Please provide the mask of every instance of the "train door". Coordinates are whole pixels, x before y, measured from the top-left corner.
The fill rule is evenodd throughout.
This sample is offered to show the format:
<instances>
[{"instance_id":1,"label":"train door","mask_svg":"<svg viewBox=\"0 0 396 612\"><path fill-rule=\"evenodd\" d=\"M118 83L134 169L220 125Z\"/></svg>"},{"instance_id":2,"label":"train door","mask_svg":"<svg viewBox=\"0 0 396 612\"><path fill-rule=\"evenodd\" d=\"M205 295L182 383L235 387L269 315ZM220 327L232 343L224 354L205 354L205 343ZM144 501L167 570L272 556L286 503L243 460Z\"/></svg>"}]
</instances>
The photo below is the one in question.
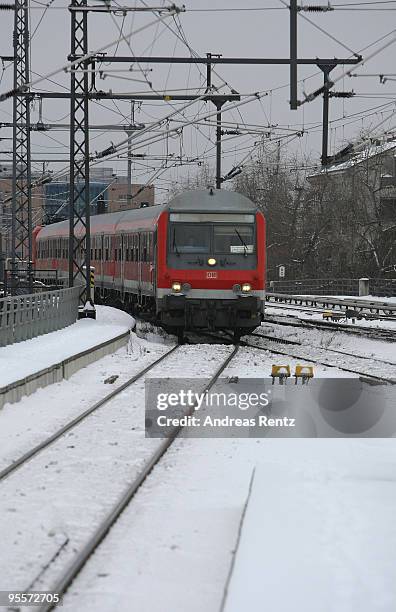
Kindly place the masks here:
<instances>
[{"instance_id":1,"label":"train door","mask_svg":"<svg viewBox=\"0 0 396 612\"><path fill-rule=\"evenodd\" d=\"M104 234L101 234L100 237L99 262L97 272L96 270L94 275L98 277L96 282L99 286L99 281L101 286L103 285L104 265L103 263L104 259Z\"/></svg>"},{"instance_id":2,"label":"train door","mask_svg":"<svg viewBox=\"0 0 396 612\"><path fill-rule=\"evenodd\" d=\"M122 300L124 297L124 289L125 269L125 255L126 241L127 237L123 232L120 236L120 290Z\"/></svg>"},{"instance_id":3,"label":"train door","mask_svg":"<svg viewBox=\"0 0 396 612\"><path fill-rule=\"evenodd\" d=\"M142 289L143 267L143 234L139 232L137 236L138 244L138 253L137 268L138 300L139 302L141 297Z\"/></svg>"},{"instance_id":4,"label":"train door","mask_svg":"<svg viewBox=\"0 0 396 612\"><path fill-rule=\"evenodd\" d=\"M148 235L148 249L147 247L148 254L149 276L149 285L150 293L153 294L155 293L154 286L155 288L155 269L154 252L155 254L154 241L155 235L152 231Z\"/></svg>"}]
</instances>

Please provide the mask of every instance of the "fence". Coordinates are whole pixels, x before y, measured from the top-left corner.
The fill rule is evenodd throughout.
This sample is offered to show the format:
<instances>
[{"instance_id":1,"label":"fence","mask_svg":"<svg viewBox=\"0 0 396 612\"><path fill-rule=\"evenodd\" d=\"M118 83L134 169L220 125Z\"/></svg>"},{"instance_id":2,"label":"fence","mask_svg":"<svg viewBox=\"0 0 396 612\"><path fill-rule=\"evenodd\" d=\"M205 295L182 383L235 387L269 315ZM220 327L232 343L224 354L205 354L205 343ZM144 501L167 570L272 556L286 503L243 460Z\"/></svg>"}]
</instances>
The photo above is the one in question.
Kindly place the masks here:
<instances>
[{"instance_id":1,"label":"fence","mask_svg":"<svg viewBox=\"0 0 396 612\"><path fill-rule=\"evenodd\" d=\"M359 296L359 279L347 279L338 278L334 279L307 279L276 281L269 281L267 289L270 292L292 294L323 295L336 295ZM396 297L396 279L369 279L369 286L368 295L384 297Z\"/></svg>"},{"instance_id":2,"label":"fence","mask_svg":"<svg viewBox=\"0 0 396 612\"><path fill-rule=\"evenodd\" d=\"M63 328L73 323L77 320L80 286L76 287L13 297L7 297L0 299L0 346L4 346L25 340Z\"/></svg>"}]
</instances>

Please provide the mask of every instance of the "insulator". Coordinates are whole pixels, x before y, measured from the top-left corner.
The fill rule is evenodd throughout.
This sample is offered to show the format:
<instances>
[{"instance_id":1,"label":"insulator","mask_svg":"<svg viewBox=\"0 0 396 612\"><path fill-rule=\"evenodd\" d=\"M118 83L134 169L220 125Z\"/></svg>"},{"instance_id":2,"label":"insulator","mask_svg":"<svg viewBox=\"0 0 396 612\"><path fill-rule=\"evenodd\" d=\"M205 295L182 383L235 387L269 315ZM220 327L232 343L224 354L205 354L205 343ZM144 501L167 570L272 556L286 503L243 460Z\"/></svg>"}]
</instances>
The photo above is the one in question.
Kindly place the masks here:
<instances>
[{"instance_id":1,"label":"insulator","mask_svg":"<svg viewBox=\"0 0 396 612\"><path fill-rule=\"evenodd\" d=\"M354 91L346 92L339 92L333 91L329 93L329 97L342 98L350 98L356 95Z\"/></svg>"},{"instance_id":2,"label":"insulator","mask_svg":"<svg viewBox=\"0 0 396 612\"><path fill-rule=\"evenodd\" d=\"M313 6L308 6L300 7L299 10L306 12L323 12L334 11L334 8L329 5L311 5Z\"/></svg>"}]
</instances>

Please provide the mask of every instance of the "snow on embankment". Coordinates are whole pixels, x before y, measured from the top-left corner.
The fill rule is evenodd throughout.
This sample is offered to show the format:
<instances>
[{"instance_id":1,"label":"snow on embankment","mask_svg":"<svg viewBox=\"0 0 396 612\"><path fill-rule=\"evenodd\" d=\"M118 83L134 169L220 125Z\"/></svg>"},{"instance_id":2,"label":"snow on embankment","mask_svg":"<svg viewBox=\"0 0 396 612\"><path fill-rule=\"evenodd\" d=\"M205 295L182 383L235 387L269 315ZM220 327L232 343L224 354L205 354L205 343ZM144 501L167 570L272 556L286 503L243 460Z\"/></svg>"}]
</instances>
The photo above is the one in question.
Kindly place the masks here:
<instances>
[{"instance_id":1,"label":"snow on embankment","mask_svg":"<svg viewBox=\"0 0 396 612\"><path fill-rule=\"evenodd\" d=\"M90 349L97 345L117 337L132 328L135 320L127 313L107 306L97 306L97 320L83 319L78 321L69 327L28 340L0 348L0 388L62 361L76 354Z\"/></svg>"}]
</instances>

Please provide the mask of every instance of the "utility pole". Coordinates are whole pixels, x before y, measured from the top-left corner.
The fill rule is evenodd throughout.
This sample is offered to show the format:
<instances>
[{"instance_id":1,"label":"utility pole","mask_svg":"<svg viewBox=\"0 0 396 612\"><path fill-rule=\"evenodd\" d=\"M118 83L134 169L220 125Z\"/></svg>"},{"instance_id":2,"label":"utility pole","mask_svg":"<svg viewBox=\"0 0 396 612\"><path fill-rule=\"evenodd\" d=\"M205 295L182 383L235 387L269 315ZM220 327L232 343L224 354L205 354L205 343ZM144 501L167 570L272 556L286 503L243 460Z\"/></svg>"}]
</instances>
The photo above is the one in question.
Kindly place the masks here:
<instances>
[{"instance_id":1,"label":"utility pole","mask_svg":"<svg viewBox=\"0 0 396 612\"><path fill-rule=\"evenodd\" d=\"M328 161L328 138L329 116L329 101L330 93L328 85L329 81L329 75L331 71L335 68L337 64L335 63L332 65L324 65L318 62L318 67L322 70L324 78L323 97L323 104L322 127L322 149L321 162L322 166L326 166Z\"/></svg>"},{"instance_id":2,"label":"utility pole","mask_svg":"<svg viewBox=\"0 0 396 612\"><path fill-rule=\"evenodd\" d=\"M84 61L71 69L70 120L70 173L69 208L69 287L73 287L76 282L81 283L80 302L82 306L88 305L92 302L90 276L91 258L90 221L89 118L89 78L88 71L89 61ZM72 0L69 9L71 13L71 51L68 61L74 61L88 53L88 23L87 0Z\"/></svg>"},{"instance_id":3,"label":"utility pole","mask_svg":"<svg viewBox=\"0 0 396 612\"><path fill-rule=\"evenodd\" d=\"M19 264L26 264L27 281L29 294L33 290L32 249L31 175L30 142L30 96L29 91L25 84L30 82L29 59L29 9L28 0L16 0L14 11L14 31L13 35L14 55L13 131L12 206L11 251L11 291L12 295L18 294L19 276ZM24 96L18 96L18 88L24 86Z\"/></svg>"},{"instance_id":4,"label":"utility pole","mask_svg":"<svg viewBox=\"0 0 396 612\"><path fill-rule=\"evenodd\" d=\"M217 109L216 120L216 189L221 189L222 180L221 173L222 137L222 115L221 111L224 101L222 100L217 100L213 99L213 102ZM212 89L212 58L221 58L221 54L206 53L207 61L207 74L206 93L210 93Z\"/></svg>"},{"instance_id":5,"label":"utility pole","mask_svg":"<svg viewBox=\"0 0 396 612\"><path fill-rule=\"evenodd\" d=\"M127 208L131 208L132 202L132 144L131 139L129 139L127 153L128 157L127 162ZM129 138L132 133L135 120L135 103L132 99L131 104L131 108L130 123L129 130L126 131Z\"/></svg>"},{"instance_id":6,"label":"utility pole","mask_svg":"<svg viewBox=\"0 0 396 612\"><path fill-rule=\"evenodd\" d=\"M216 189L221 189L221 185L222 181L221 176L221 166L222 144L222 112L221 114L222 103L217 101L216 106L217 110L216 121Z\"/></svg>"},{"instance_id":7,"label":"utility pole","mask_svg":"<svg viewBox=\"0 0 396 612\"><path fill-rule=\"evenodd\" d=\"M289 11L290 9L290 110L297 110L298 106L297 91L297 15L298 13L297 0L290 0Z\"/></svg>"}]
</instances>

